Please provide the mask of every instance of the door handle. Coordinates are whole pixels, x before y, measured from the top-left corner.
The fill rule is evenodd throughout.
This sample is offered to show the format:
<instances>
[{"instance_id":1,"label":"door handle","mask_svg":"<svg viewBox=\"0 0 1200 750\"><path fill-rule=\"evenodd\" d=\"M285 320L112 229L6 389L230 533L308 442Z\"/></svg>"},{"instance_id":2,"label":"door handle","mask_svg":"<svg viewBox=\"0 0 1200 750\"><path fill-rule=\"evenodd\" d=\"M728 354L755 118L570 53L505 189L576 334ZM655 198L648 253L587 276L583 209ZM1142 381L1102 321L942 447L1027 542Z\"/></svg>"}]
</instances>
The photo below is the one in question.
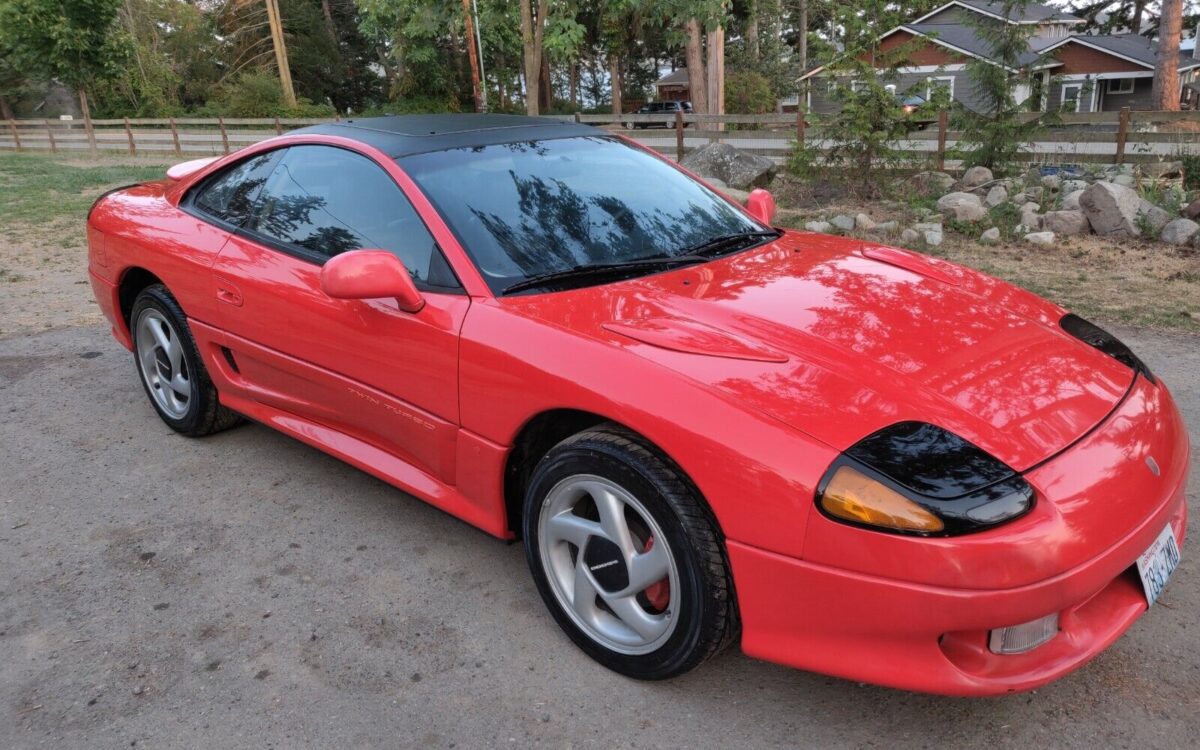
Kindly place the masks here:
<instances>
[{"instance_id":1,"label":"door handle","mask_svg":"<svg viewBox=\"0 0 1200 750\"><path fill-rule=\"evenodd\" d=\"M243 297L241 292L236 285L224 279L218 278L215 280L216 288L216 296L219 301L235 306L240 307L243 303Z\"/></svg>"}]
</instances>

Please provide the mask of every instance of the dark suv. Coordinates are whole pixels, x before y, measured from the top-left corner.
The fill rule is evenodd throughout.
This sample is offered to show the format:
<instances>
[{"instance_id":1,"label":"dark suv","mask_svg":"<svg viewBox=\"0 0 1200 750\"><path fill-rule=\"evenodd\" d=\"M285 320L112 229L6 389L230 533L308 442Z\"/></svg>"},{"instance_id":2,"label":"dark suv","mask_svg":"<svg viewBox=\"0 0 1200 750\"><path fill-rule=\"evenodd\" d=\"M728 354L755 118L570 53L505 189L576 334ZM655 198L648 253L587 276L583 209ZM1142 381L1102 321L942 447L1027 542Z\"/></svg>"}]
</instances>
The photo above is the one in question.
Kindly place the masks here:
<instances>
[{"instance_id":1,"label":"dark suv","mask_svg":"<svg viewBox=\"0 0 1200 750\"><path fill-rule=\"evenodd\" d=\"M675 127L675 116L677 112L690 115L693 111L691 101L659 101L647 103L640 107L635 114L661 114L666 116L662 123L664 127L671 128ZM659 122L625 122L626 129L657 127Z\"/></svg>"}]
</instances>

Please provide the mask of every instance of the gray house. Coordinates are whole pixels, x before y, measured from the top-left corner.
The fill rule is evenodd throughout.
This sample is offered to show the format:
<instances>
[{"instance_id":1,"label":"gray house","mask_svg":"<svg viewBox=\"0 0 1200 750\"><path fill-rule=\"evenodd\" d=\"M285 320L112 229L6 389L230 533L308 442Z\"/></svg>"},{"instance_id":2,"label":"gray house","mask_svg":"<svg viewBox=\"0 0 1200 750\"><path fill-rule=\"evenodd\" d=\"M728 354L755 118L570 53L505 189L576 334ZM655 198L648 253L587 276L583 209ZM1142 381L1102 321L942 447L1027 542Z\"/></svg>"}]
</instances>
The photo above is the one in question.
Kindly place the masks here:
<instances>
[{"instance_id":1,"label":"gray house","mask_svg":"<svg viewBox=\"0 0 1200 750\"><path fill-rule=\"evenodd\" d=\"M968 61L977 60L1003 67L1023 80L1017 89L1017 102L1028 102L1029 110L1058 109L1081 112L1118 110L1125 106L1144 109L1151 107L1149 92L1157 55L1155 42L1137 35L1084 35L1072 33L1083 20L1050 6L1032 4L1007 14L1003 4L986 0L954 0L913 21L882 34L875 54L905 54L890 86L907 103L919 104L929 99L936 89L944 89L953 100L977 112L984 107L966 73ZM1012 68L997 61L989 43L980 36L978 25L990 23L1031 26L1030 51ZM799 80L807 83L806 109L818 113L834 111L839 106L834 92L838 86L856 86L833 66L821 66L806 72ZM1200 73L1200 58L1193 52L1180 55L1181 97L1185 102ZM869 53L862 53L858 59L870 62Z\"/></svg>"}]
</instances>

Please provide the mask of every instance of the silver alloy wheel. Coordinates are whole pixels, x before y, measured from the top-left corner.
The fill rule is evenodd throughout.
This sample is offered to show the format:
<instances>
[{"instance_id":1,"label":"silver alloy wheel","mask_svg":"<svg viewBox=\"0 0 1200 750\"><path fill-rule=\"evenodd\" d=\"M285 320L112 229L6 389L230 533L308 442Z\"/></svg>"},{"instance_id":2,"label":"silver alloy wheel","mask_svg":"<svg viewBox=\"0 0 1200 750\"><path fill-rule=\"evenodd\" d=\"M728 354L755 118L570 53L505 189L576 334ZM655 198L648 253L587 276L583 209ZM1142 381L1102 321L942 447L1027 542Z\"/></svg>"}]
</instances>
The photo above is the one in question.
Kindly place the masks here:
<instances>
[{"instance_id":1,"label":"silver alloy wheel","mask_svg":"<svg viewBox=\"0 0 1200 750\"><path fill-rule=\"evenodd\" d=\"M650 653L665 644L677 625L680 597L679 576L676 563L659 524L633 495L612 481L596 475L579 474L563 479L550 490L543 502L538 531L540 560L558 603L580 629L601 646L623 654L634 655ZM657 603L648 598L651 590L656 591Z\"/></svg>"},{"instance_id":2,"label":"silver alloy wheel","mask_svg":"<svg viewBox=\"0 0 1200 750\"><path fill-rule=\"evenodd\" d=\"M174 327L162 313L152 307L142 311L135 324L135 343L140 372L155 403L172 418L179 419L185 416L192 398L192 385L183 351L183 343Z\"/></svg>"}]
</instances>

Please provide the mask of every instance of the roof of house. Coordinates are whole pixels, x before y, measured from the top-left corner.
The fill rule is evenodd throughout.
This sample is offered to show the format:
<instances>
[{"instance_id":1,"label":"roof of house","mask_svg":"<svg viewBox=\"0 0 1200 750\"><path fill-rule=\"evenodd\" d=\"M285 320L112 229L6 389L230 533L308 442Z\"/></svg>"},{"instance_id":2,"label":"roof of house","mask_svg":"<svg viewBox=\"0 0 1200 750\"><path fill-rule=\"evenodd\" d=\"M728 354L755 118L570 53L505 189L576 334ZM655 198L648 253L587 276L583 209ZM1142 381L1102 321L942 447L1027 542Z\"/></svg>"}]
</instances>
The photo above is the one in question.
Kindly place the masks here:
<instances>
[{"instance_id":1,"label":"roof of house","mask_svg":"<svg viewBox=\"0 0 1200 750\"><path fill-rule=\"evenodd\" d=\"M915 20L914 23L920 23L952 6L957 5L994 18L1011 20L1023 24L1032 24L1048 22L1081 23L1082 19L1054 7L1030 2L1024 6L1012 5L1006 13L1005 3L993 0L953 0ZM1014 11L1020 14L1014 19Z\"/></svg>"},{"instance_id":2,"label":"roof of house","mask_svg":"<svg viewBox=\"0 0 1200 750\"><path fill-rule=\"evenodd\" d=\"M316 134L342 136L368 144L395 158L434 151L555 138L604 134L600 129L554 118L491 114L431 114L376 117L346 120L316 125L292 131L288 135Z\"/></svg>"},{"instance_id":3,"label":"roof of house","mask_svg":"<svg viewBox=\"0 0 1200 750\"><path fill-rule=\"evenodd\" d=\"M685 86L689 84L689 80L687 68L680 68L655 81L653 86L674 85L681 85Z\"/></svg>"},{"instance_id":4,"label":"roof of house","mask_svg":"<svg viewBox=\"0 0 1200 750\"><path fill-rule=\"evenodd\" d=\"M994 48L988 41L980 37L975 28L960 24L905 24L901 28L930 39L936 43L964 52L970 56L994 62ZM1018 67L1024 67L1037 61L1041 55L1037 52L1029 51L1018 57Z\"/></svg>"},{"instance_id":5,"label":"roof of house","mask_svg":"<svg viewBox=\"0 0 1200 750\"><path fill-rule=\"evenodd\" d=\"M1043 50L1043 52L1059 47L1070 42L1075 42L1141 65L1149 69L1154 69L1158 58L1157 42L1139 34L1128 33L1108 35L1075 35L1056 42ZM1180 52L1179 66L1181 70L1200 66L1200 59L1193 58L1191 54Z\"/></svg>"}]
</instances>

